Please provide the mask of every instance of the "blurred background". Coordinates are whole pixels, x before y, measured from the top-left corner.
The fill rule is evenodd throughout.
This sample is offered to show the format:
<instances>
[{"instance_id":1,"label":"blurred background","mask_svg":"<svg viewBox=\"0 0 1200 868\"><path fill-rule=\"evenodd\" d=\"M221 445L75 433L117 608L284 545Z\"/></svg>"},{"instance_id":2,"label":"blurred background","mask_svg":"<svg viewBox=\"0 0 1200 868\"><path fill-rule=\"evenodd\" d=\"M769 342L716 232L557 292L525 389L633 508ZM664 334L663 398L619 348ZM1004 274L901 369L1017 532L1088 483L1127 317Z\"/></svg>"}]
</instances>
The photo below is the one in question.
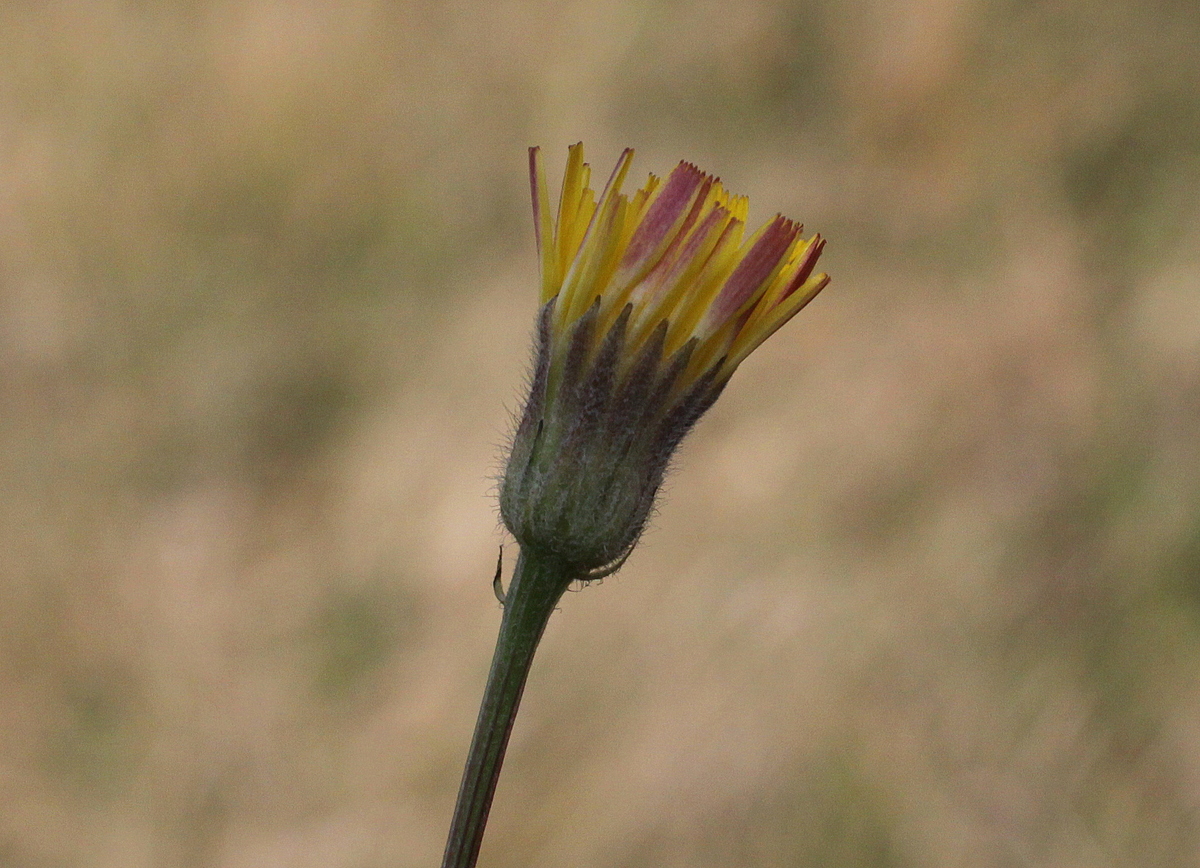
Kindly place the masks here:
<instances>
[{"instance_id":1,"label":"blurred background","mask_svg":"<svg viewBox=\"0 0 1200 868\"><path fill-rule=\"evenodd\" d=\"M826 236L827 291L748 361L684 447L653 528L621 574L563 599L536 661L483 848L483 866L1179 866L1200 864L1200 14L1194 0L1016 0L275 2L62 2L0 6L0 865L18 868L178 866L400 868L438 864L500 614L490 584L501 532L493 480L523 386L537 296L524 149L539 143L556 186L568 145L580 139L601 178L625 145L637 148L634 179L690 159L751 199L752 224L781 211Z\"/></svg>"}]
</instances>

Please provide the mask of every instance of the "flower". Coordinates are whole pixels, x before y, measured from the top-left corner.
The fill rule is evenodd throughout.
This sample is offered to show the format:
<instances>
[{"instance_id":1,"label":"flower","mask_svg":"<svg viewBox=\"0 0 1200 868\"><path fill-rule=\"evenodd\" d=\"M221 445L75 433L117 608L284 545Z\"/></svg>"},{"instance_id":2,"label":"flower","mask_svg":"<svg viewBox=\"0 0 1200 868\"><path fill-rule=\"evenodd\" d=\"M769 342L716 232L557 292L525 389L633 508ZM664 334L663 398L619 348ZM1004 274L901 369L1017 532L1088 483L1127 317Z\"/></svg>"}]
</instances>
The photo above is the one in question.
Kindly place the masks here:
<instances>
[{"instance_id":1,"label":"flower","mask_svg":"<svg viewBox=\"0 0 1200 868\"><path fill-rule=\"evenodd\" d=\"M521 546L557 560L578 579L596 578L618 569L641 535L674 449L718 396L742 360L803 307L828 283L828 275L812 273L824 243L819 234L804 240L801 225L778 215L744 240L748 201L726 192L719 180L682 161L663 181L653 175L632 197L621 192L634 153L624 150L598 201L590 187L590 170L580 143L570 148L556 216L552 214L538 147L529 149L535 231L541 263L540 312L529 397L519 418L500 492L501 517Z\"/></svg>"}]
</instances>

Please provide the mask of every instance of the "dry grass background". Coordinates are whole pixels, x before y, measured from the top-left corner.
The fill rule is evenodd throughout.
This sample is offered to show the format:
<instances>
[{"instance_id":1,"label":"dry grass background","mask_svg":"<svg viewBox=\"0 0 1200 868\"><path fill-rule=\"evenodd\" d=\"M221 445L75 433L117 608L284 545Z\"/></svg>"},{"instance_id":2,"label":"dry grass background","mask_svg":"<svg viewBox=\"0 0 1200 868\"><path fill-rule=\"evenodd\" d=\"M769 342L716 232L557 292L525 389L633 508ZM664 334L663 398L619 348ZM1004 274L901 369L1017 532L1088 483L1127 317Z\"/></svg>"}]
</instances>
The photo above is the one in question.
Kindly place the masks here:
<instances>
[{"instance_id":1,"label":"dry grass background","mask_svg":"<svg viewBox=\"0 0 1200 868\"><path fill-rule=\"evenodd\" d=\"M1180 866L1200 864L1200 144L1200 7L1190 0L948 0L726 3L637 0L368 3L70 0L0 7L0 865L22 868L176 866L427 866L437 864L499 616L489 583L500 534L489 489L527 358L536 295L523 149L541 143L554 167L579 138L602 175L625 145L637 146L639 173L691 159L750 196L755 221L781 210L827 236L827 292L749 361L685 447L655 527L619 576L567 598L552 622L526 696L482 856L484 866Z\"/></svg>"}]
</instances>

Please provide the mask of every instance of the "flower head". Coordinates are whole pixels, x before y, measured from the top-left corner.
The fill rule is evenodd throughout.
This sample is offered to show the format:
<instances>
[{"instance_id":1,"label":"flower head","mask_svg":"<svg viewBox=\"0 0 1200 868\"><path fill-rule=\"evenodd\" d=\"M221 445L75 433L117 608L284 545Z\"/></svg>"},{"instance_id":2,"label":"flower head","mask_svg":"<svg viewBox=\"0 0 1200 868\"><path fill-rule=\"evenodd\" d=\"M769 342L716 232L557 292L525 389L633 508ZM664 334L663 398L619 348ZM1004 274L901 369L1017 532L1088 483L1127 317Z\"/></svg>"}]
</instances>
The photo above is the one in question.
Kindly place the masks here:
<instances>
[{"instance_id":1,"label":"flower head","mask_svg":"<svg viewBox=\"0 0 1200 868\"><path fill-rule=\"evenodd\" d=\"M719 180L682 161L663 181L653 175L632 196L621 192L634 151L625 149L598 200L590 186L590 170L580 143L570 148L557 211L552 214L538 147L529 149L536 240L541 261L541 300L535 363L529 397L518 425L500 493L501 517L521 545L556 557L583 578L605 574L620 565L640 536L674 448L719 395L739 363L827 285L828 275L812 273L824 243L820 236L802 239L800 225L779 215L745 239L747 199L727 193Z\"/></svg>"}]
</instances>

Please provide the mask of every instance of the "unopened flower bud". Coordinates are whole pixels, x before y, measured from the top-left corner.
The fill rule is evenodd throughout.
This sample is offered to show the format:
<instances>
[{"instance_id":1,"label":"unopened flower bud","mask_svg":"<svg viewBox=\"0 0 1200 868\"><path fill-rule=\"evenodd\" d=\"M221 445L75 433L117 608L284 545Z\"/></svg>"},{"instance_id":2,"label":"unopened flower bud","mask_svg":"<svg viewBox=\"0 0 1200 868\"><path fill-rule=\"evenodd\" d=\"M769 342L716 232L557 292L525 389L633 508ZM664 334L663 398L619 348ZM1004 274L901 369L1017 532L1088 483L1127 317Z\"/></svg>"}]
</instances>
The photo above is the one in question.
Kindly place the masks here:
<instances>
[{"instance_id":1,"label":"unopened flower bud","mask_svg":"<svg viewBox=\"0 0 1200 868\"><path fill-rule=\"evenodd\" d=\"M557 215L552 217L537 148L530 150L530 171L542 282L534 368L528 398L520 416L500 490L501 517L522 548L556 560L575 578L596 578L620 567L643 531L674 450L723 389L738 364L827 285L828 275L812 273L824 242L817 236L803 240L800 225L778 216L743 241L747 201L727 194L718 180L683 162L662 182L653 175L631 198L620 192L633 152L624 151L598 202L589 186L590 172L578 144L570 149Z\"/></svg>"}]
</instances>

